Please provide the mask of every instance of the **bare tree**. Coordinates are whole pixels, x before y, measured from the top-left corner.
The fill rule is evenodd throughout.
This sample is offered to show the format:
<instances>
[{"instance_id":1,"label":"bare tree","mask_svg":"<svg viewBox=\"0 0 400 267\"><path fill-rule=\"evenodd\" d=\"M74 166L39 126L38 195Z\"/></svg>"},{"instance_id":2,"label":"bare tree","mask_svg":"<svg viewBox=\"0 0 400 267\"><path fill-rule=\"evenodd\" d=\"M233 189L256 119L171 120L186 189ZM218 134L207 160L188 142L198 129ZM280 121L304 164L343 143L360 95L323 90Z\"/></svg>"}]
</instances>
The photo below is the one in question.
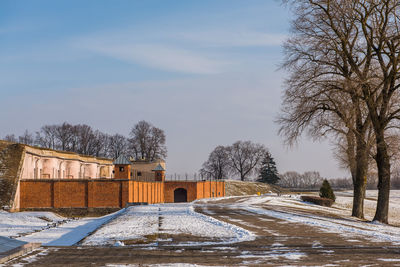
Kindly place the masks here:
<instances>
[{"instance_id":1,"label":"bare tree","mask_svg":"<svg viewBox=\"0 0 400 267\"><path fill-rule=\"evenodd\" d=\"M5 140L11 142L17 142L17 139L14 134L9 134L5 136L4 139Z\"/></svg>"},{"instance_id":2,"label":"bare tree","mask_svg":"<svg viewBox=\"0 0 400 267\"><path fill-rule=\"evenodd\" d=\"M103 133L98 130L97 130L93 132L91 141L89 147L90 147L89 154L90 155L98 157L106 157L107 155L107 145L109 136L107 134Z\"/></svg>"},{"instance_id":3,"label":"bare tree","mask_svg":"<svg viewBox=\"0 0 400 267\"><path fill-rule=\"evenodd\" d=\"M64 151L70 151L71 149L70 144L71 146L71 141L73 137L74 132L72 128L74 127L70 124L66 122L64 122L64 123L60 125L56 125L55 130L55 136L57 139L57 148Z\"/></svg>"},{"instance_id":4,"label":"bare tree","mask_svg":"<svg viewBox=\"0 0 400 267\"><path fill-rule=\"evenodd\" d=\"M115 159L119 157L119 155L124 154L127 152L128 147L128 143L127 138L119 134L115 134L115 135L110 136L108 140L108 156Z\"/></svg>"},{"instance_id":5,"label":"bare tree","mask_svg":"<svg viewBox=\"0 0 400 267\"><path fill-rule=\"evenodd\" d=\"M313 70L327 70L321 78L331 77L351 86L341 86L353 103L360 102L359 110L366 110L369 119L374 131L376 147L376 159L379 181L378 188L379 190L377 208L374 219L386 223L388 222L388 212L390 185L390 157L386 140L386 132L393 122L399 118L399 104L394 102L393 98L399 87L400 45L400 31L398 26L400 6L400 2L391 0L359 0L355 1L335 0L301 0L297 1L290 1L294 6L296 18L293 23L293 29L298 38L293 40L300 40L304 42L294 46L292 60L297 61L299 67L304 66L307 73L307 66L315 66ZM365 143L365 139L357 138L357 140ZM307 54L313 57L307 58ZM361 171L365 173L365 167Z\"/></svg>"},{"instance_id":6,"label":"bare tree","mask_svg":"<svg viewBox=\"0 0 400 267\"><path fill-rule=\"evenodd\" d=\"M22 136L21 134L21 136L18 137L18 142L24 144L29 145L33 145L34 143L34 138L32 134L27 130L26 129Z\"/></svg>"},{"instance_id":7,"label":"bare tree","mask_svg":"<svg viewBox=\"0 0 400 267\"><path fill-rule=\"evenodd\" d=\"M93 152L93 146L94 132L91 126L84 124L80 124L75 126L75 133L77 140L78 147L76 148L75 152L86 155L91 155L91 152Z\"/></svg>"},{"instance_id":8,"label":"bare tree","mask_svg":"<svg viewBox=\"0 0 400 267\"><path fill-rule=\"evenodd\" d=\"M290 172L286 172L280 175L280 180L278 184L283 187L290 188L300 188L300 181L301 183L300 176L302 176L298 173L294 171L288 171Z\"/></svg>"},{"instance_id":9,"label":"bare tree","mask_svg":"<svg viewBox=\"0 0 400 267\"><path fill-rule=\"evenodd\" d=\"M202 168L200 172L203 176L215 178L213 179L222 179L227 178L231 171L230 160L227 152L227 148L223 146L217 146L210 154L208 159L207 161L203 163Z\"/></svg>"},{"instance_id":10,"label":"bare tree","mask_svg":"<svg viewBox=\"0 0 400 267\"><path fill-rule=\"evenodd\" d=\"M56 132L57 126L55 125L44 125L46 126L42 126L39 132L36 132L36 138L35 143L39 146L46 148L55 149L57 149L57 141Z\"/></svg>"},{"instance_id":11,"label":"bare tree","mask_svg":"<svg viewBox=\"0 0 400 267\"><path fill-rule=\"evenodd\" d=\"M167 155L167 149L165 144L166 138L163 130L155 127L151 124L145 121L140 121L133 127L130 133L130 137L129 141L131 150L136 159L143 159L147 160L152 161L156 159L165 159Z\"/></svg>"},{"instance_id":12,"label":"bare tree","mask_svg":"<svg viewBox=\"0 0 400 267\"><path fill-rule=\"evenodd\" d=\"M256 144L249 141L237 141L226 149L230 162L231 167L234 173L238 175L242 181L246 180L249 175L253 174L257 167L261 162L264 156L268 151L266 147L260 144Z\"/></svg>"},{"instance_id":13,"label":"bare tree","mask_svg":"<svg viewBox=\"0 0 400 267\"><path fill-rule=\"evenodd\" d=\"M321 177L320 173L316 171L308 171L301 174L297 172L293 171L290 171L280 175L280 179L278 184L282 186L283 187L291 188L312 189L316 189L320 187L324 179L325 178Z\"/></svg>"}]
</instances>

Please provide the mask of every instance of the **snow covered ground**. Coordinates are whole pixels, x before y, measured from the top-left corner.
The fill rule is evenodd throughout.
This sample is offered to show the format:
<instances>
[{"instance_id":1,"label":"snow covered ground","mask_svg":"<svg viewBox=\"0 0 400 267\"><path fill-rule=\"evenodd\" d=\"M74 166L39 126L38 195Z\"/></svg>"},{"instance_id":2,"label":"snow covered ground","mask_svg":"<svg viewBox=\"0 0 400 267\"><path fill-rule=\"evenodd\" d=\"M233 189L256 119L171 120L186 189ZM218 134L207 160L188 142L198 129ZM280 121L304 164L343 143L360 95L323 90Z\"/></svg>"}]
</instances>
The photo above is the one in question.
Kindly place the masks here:
<instances>
[{"instance_id":1,"label":"snow covered ground","mask_svg":"<svg viewBox=\"0 0 400 267\"><path fill-rule=\"evenodd\" d=\"M390 194L389 213L389 223L400 227L400 190L391 190ZM366 198L364 204L364 210L366 219L372 220L374 216L376 208L376 202L378 195L378 190L367 190L366 194ZM337 198L336 202L333 206L344 208L348 210L348 214L351 214L352 203L352 199L353 191L345 191L343 192L335 192Z\"/></svg>"},{"instance_id":2,"label":"snow covered ground","mask_svg":"<svg viewBox=\"0 0 400 267\"><path fill-rule=\"evenodd\" d=\"M104 224L111 220L120 214L124 212L123 208L123 210L104 216L97 218L82 218L78 220L72 220L60 225L59 227L51 228L22 237L18 238L18 240L35 243L41 243L45 246L71 246L77 243L94 231L99 227Z\"/></svg>"},{"instance_id":3,"label":"snow covered ground","mask_svg":"<svg viewBox=\"0 0 400 267\"><path fill-rule=\"evenodd\" d=\"M324 207L301 201L299 196L293 195L279 196L273 195L253 196L248 198L240 199L232 206L243 209L252 213L266 215L275 218L281 219L289 222L300 223L320 228L322 231L339 234L344 236L350 240L352 236L357 236L361 235L370 240L385 242L391 242L396 245L400 245L400 228L396 226L386 225L373 222L367 222L361 221L355 218L350 218L351 210L351 192L344 193L349 195L338 197L338 202L331 207ZM315 211L343 216L343 219L337 218L326 218L326 216L313 215ZM285 208L297 208L303 210L309 210L310 214L298 213L294 211L285 212ZM391 204L391 212L399 207L398 197L393 197L394 199ZM271 210L262 205L266 204L277 207L281 207L283 211ZM372 196L374 192L368 192L367 197ZM400 218L396 218L394 221L398 222ZM350 207L348 202L350 198ZM397 196L397 194L392 195Z\"/></svg>"},{"instance_id":4,"label":"snow covered ground","mask_svg":"<svg viewBox=\"0 0 400 267\"><path fill-rule=\"evenodd\" d=\"M393 225L400 226L400 190L391 190L390 194L389 213L389 223ZM335 191L336 201L332 207L338 209L345 214L350 216L352 207L352 201L353 191ZM378 195L378 190L366 190L366 198L364 202L364 208L365 218L368 220L372 220L374 216L376 208L376 204ZM307 194L318 195L318 191L313 193L309 193Z\"/></svg>"},{"instance_id":5,"label":"snow covered ground","mask_svg":"<svg viewBox=\"0 0 400 267\"><path fill-rule=\"evenodd\" d=\"M13 237L18 237L55 226L68 219L55 214L51 212L25 212L11 213L4 211L0 210L0 236Z\"/></svg>"},{"instance_id":6,"label":"snow covered ground","mask_svg":"<svg viewBox=\"0 0 400 267\"><path fill-rule=\"evenodd\" d=\"M125 245L140 244L155 245L167 238L172 240L170 236L184 235L195 237L199 237L196 241L180 240L179 245L213 244L218 243L233 243L251 240L255 238L254 234L238 226L221 221L194 211L193 207L197 202L192 203L164 204L131 207L113 214L97 218L82 218L78 220L68 219L49 212L30 212L10 213L0 210L0 236L13 237L22 241L40 243L51 246L70 246L88 236L83 242L83 246ZM273 193L260 196L241 197L229 204L256 214L261 214L291 222L311 225L320 228L324 231L347 235L350 241L352 235L362 235L367 238L400 244L400 228L392 226L363 222L351 217L352 191L336 192L337 200L333 207L329 208L302 202L299 195L291 195L277 196ZM400 226L400 191L391 191L390 223ZM371 220L376 204L377 190L368 190L365 202L366 217ZM333 218L327 219L323 216L312 214L318 212L336 215L345 219ZM310 211L310 214L291 212L285 212L285 208L290 208ZM265 204L281 209L269 210ZM211 200L199 200L202 202L215 201ZM224 199L235 199L235 197L228 197Z\"/></svg>"},{"instance_id":7,"label":"snow covered ground","mask_svg":"<svg viewBox=\"0 0 400 267\"><path fill-rule=\"evenodd\" d=\"M161 241L163 237L170 235L189 235L195 237L208 238L209 242L201 242L201 244L232 243L255 239L253 234L246 230L228 223L222 222L211 217L195 212L191 203L181 203L179 204L168 204L156 205L136 206L128 208L127 212L110 223L106 225L84 240L83 245L124 245L136 240L139 244L144 243L139 241L147 242L152 241L154 246ZM173 246L180 245L184 246L197 244L200 242L179 242L179 244L174 243ZM149 240L150 235L153 239ZM158 235L161 239L156 237Z\"/></svg>"},{"instance_id":8,"label":"snow covered ground","mask_svg":"<svg viewBox=\"0 0 400 267\"><path fill-rule=\"evenodd\" d=\"M115 217L119 214L123 212L123 210L118 211L118 212L97 218L68 219L57 215L51 212L27 212L11 213L3 211L0 211L0 236L12 237L22 241L36 243L41 243L48 246L70 246L78 242L102 225Z\"/></svg>"}]
</instances>

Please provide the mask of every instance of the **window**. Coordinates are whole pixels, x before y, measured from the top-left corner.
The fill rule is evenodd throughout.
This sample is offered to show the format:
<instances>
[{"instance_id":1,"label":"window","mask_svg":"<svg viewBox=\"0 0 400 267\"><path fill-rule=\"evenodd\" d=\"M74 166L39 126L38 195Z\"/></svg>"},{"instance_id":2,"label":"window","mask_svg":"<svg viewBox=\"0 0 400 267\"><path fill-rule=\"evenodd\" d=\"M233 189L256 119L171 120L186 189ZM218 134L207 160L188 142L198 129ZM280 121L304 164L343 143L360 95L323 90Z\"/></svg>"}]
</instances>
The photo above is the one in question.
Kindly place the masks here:
<instances>
[{"instance_id":1,"label":"window","mask_svg":"<svg viewBox=\"0 0 400 267\"><path fill-rule=\"evenodd\" d=\"M137 176L142 176L142 173L141 172L137 172Z\"/></svg>"},{"instance_id":2,"label":"window","mask_svg":"<svg viewBox=\"0 0 400 267\"><path fill-rule=\"evenodd\" d=\"M119 171L122 172L124 172L124 167L122 165L120 168L119 166Z\"/></svg>"}]
</instances>

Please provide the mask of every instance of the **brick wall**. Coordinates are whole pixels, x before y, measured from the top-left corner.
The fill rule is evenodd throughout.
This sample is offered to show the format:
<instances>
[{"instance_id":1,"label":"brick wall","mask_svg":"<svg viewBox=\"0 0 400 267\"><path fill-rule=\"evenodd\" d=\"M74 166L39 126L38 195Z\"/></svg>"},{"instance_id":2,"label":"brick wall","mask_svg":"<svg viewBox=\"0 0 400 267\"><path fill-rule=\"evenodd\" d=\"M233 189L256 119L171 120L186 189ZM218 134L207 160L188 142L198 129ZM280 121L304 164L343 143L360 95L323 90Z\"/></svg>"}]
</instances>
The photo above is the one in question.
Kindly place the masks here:
<instances>
[{"instance_id":1,"label":"brick wall","mask_svg":"<svg viewBox=\"0 0 400 267\"><path fill-rule=\"evenodd\" d=\"M20 207L27 208L33 208L37 207L44 208L50 208L54 206L53 197L53 187L54 183L51 181L33 182L27 181L20 183Z\"/></svg>"},{"instance_id":2,"label":"brick wall","mask_svg":"<svg viewBox=\"0 0 400 267\"><path fill-rule=\"evenodd\" d=\"M114 165L114 178L119 179L130 179L131 175L131 165Z\"/></svg>"},{"instance_id":3,"label":"brick wall","mask_svg":"<svg viewBox=\"0 0 400 267\"><path fill-rule=\"evenodd\" d=\"M53 182L54 190L54 207L72 207L76 208L81 207L86 207L88 204L87 191L88 193L88 183L84 181L73 181L66 183L57 181ZM32 186L33 188L36 186Z\"/></svg>"},{"instance_id":4,"label":"brick wall","mask_svg":"<svg viewBox=\"0 0 400 267\"><path fill-rule=\"evenodd\" d=\"M174 191L179 188L183 188L187 190L187 201L190 202L196 199L197 199L197 187L196 182L176 181L166 181L164 184L164 201L167 203L173 203L174 201Z\"/></svg>"},{"instance_id":5,"label":"brick wall","mask_svg":"<svg viewBox=\"0 0 400 267\"><path fill-rule=\"evenodd\" d=\"M174 191L179 188L183 188L187 190L187 201L190 202L196 199L225 196L225 183L212 181L194 182L184 182L180 181L172 182L142 182L129 180L105 179L100 179L92 180L84 179L80 180L75 179L65 180L20 180L20 209L36 208L111 208L124 207L127 202L146 202L150 204L157 203L174 203Z\"/></svg>"},{"instance_id":6,"label":"brick wall","mask_svg":"<svg viewBox=\"0 0 400 267\"><path fill-rule=\"evenodd\" d=\"M20 209L35 208L108 208L124 207L129 200L129 194L131 194L131 199L135 202L139 202L158 203L163 202L163 198L156 196L163 196L163 192L164 187L158 182L142 182L123 180L109 179L99 180L101 179L91 180L65 180L20 180ZM129 182L131 182L131 190L129 190Z\"/></svg>"}]
</instances>

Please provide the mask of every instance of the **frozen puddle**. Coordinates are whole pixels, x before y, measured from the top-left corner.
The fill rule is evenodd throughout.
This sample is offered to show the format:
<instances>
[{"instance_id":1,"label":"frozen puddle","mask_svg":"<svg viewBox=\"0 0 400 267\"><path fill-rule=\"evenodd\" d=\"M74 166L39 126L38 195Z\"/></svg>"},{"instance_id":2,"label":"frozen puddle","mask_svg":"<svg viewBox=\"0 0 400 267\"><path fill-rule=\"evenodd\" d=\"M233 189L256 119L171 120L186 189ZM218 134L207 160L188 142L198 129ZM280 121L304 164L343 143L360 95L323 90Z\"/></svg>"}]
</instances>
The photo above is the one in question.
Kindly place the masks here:
<instances>
[{"instance_id":1,"label":"frozen puddle","mask_svg":"<svg viewBox=\"0 0 400 267\"><path fill-rule=\"evenodd\" d=\"M87 246L108 245L148 245L153 246L162 244L165 245L178 245L183 246L204 244L226 244L254 240L255 236L250 232L244 229L228 223L223 222L208 216L195 212L191 204L185 203L177 204L166 204L139 206L135 206L128 208L126 212L121 216L99 229L93 234L85 239L82 244ZM173 240L174 236L187 236L182 240Z\"/></svg>"}]
</instances>

